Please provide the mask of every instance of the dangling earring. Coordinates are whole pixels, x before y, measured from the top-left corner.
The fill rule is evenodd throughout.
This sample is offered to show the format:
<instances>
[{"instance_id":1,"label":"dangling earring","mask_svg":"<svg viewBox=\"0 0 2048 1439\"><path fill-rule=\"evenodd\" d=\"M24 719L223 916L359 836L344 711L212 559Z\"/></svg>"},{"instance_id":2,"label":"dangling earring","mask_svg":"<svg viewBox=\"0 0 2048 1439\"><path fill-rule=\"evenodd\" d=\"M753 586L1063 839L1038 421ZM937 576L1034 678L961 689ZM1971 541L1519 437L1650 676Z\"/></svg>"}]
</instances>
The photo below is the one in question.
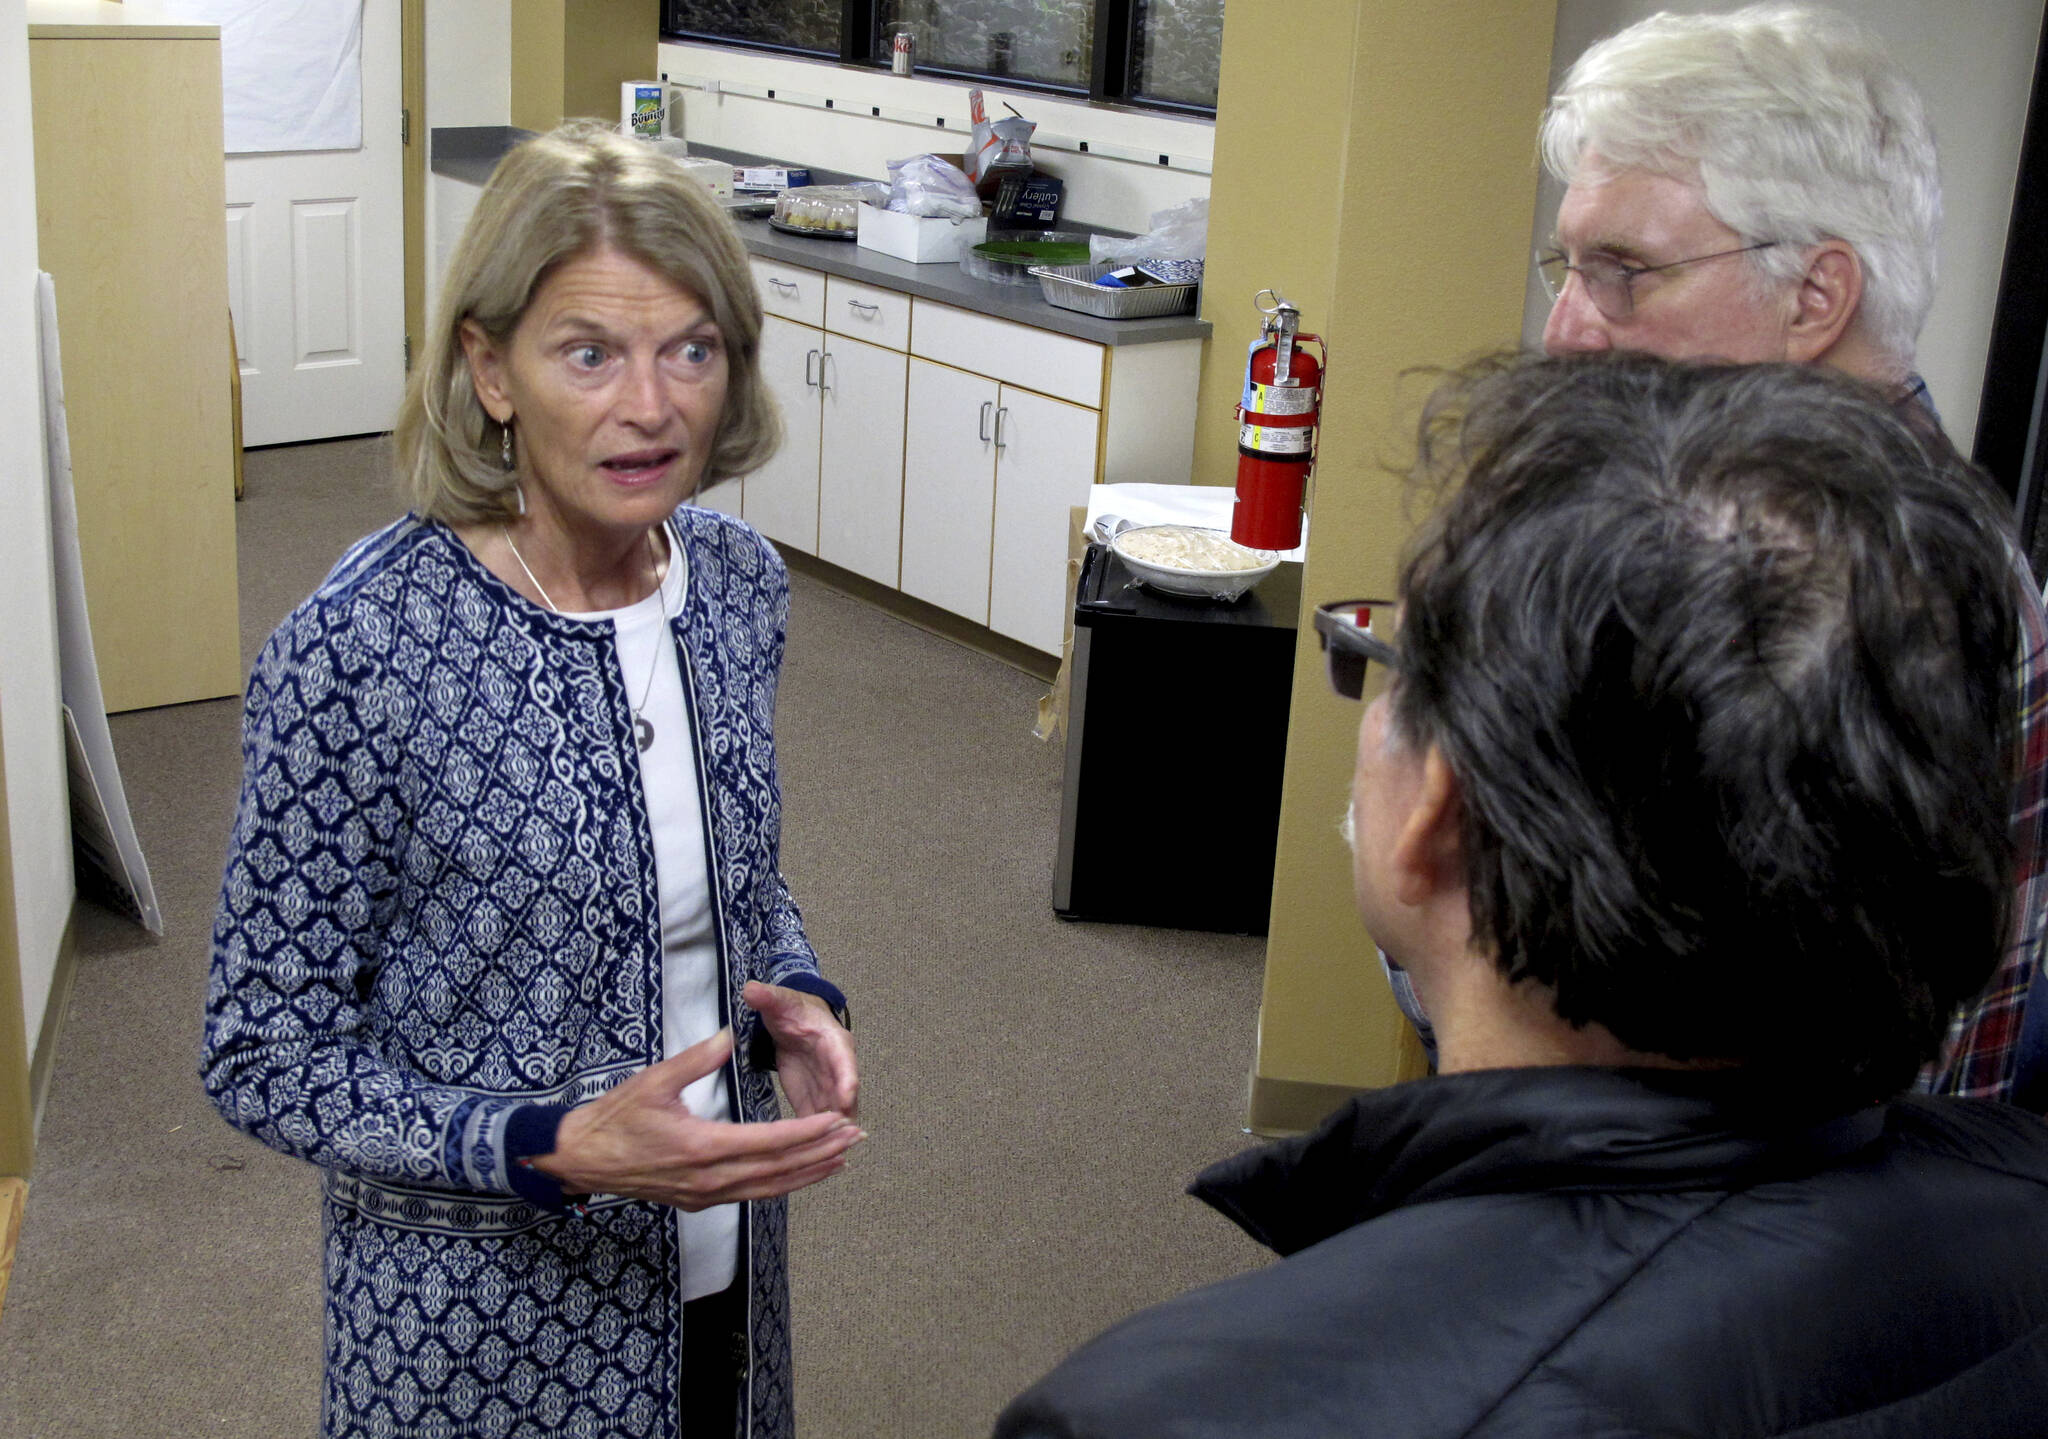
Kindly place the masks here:
<instances>
[{"instance_id":1,"label":"dangling earring","mask_svg":"<svg viewBox=\"0 0 2048 1439\"><path fill-rule=\"evenodd\" d=\"M516 506L516 513L523 518L527 513L527 505L524 495L523 487L515 481L513 486Z\"/></svg>"},{"instance_id":2,"label":"dangling earring","mask_svg":"<svg viewBox=\"0 0 2048 1439\"><path fill-rule=\"evenodd\" d=\"M501 422L501 462L504 469L509 472L514 468L514 448L512 420L509 416L505 421Z\"/></svg>"}]
</instances>

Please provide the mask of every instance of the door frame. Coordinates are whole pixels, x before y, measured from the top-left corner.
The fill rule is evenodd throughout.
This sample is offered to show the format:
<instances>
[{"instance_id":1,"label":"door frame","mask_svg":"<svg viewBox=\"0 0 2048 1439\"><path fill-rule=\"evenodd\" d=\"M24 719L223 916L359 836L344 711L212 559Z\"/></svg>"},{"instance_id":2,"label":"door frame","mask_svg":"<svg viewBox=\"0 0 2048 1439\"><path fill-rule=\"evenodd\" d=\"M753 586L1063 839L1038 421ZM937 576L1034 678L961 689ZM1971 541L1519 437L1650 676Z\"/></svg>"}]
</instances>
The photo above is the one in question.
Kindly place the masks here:
<instances>
[{"instance_id":1,"label":"door frame","mask_svg":"<svg viewBox=\"0 0 2048 1439\"><path fill-rule=\"evenodd\" d=\"M402 202L404 325L407 375L416 351L425 338L426 218L427 154L428 147L425 36L426 0L400 0L401 62L401 100L405 114L402 151Z\"/></svg>"}]
</instances>

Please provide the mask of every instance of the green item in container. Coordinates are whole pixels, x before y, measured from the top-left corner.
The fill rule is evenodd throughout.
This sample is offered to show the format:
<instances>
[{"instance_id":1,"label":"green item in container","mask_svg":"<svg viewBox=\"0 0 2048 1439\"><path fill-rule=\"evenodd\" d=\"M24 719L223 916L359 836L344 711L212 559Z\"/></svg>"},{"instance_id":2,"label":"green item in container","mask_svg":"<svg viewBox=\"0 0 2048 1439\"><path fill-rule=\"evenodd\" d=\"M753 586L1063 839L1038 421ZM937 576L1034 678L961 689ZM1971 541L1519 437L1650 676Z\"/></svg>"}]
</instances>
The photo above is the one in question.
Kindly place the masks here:
<instances>
[{"instance_id":1,"label":"green item in container","mask_svg":"<svg viewBox=\"0 0 2048 1439\"><path fill-rule=\"evenodd\" d=\"M990 241L973 246L975 253L994 261L1018 265L1059 265L1085 263L1091 258L1087 242L1059 241Z\"/></svg>"}]
</instances>

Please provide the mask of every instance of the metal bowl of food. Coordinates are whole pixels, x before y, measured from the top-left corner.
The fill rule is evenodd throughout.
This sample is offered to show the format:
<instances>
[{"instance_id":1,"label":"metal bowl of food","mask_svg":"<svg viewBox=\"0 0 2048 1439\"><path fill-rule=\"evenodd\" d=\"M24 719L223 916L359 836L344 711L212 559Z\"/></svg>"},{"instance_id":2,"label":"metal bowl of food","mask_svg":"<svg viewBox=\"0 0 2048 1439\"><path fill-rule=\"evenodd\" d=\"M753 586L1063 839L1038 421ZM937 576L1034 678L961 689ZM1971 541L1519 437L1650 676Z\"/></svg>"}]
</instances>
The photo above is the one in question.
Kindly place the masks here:
<instances>
[{"instance_id":1,"label":"metal bowl of food","mask_svg":"<svg viewBox=\"0 0 2048 1439\"><path fill-rule=\"evenodd\" d=\"M1267 576L1281 563L1279 553L1240 546L1223 530L1176 524L1166 524L1121 529L1109 543L1135 577L1150 587L1172 594L1221 600L1235 600Z\"/></svg>"}]
</instances>

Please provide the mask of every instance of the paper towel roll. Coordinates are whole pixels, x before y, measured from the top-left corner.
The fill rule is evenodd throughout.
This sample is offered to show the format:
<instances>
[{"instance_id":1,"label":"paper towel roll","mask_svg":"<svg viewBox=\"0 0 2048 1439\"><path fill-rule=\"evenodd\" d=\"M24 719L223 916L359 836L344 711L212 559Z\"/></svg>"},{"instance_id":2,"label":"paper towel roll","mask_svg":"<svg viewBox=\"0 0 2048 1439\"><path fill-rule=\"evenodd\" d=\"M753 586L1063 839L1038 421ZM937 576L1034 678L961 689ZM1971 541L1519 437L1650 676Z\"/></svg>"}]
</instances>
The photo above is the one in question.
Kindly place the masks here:
<instances>
[{"instance_id":1,"label":"paper towel roll","mask_svg":"<svg viewBox=\"0 0 2048 1439\"><path fill-rule=\"evenodd\" d=\"M658 81L630 81L621 83L621 132L647 139L681 139L683 134L681 87Z\"/></svg>"}]
</instances>

